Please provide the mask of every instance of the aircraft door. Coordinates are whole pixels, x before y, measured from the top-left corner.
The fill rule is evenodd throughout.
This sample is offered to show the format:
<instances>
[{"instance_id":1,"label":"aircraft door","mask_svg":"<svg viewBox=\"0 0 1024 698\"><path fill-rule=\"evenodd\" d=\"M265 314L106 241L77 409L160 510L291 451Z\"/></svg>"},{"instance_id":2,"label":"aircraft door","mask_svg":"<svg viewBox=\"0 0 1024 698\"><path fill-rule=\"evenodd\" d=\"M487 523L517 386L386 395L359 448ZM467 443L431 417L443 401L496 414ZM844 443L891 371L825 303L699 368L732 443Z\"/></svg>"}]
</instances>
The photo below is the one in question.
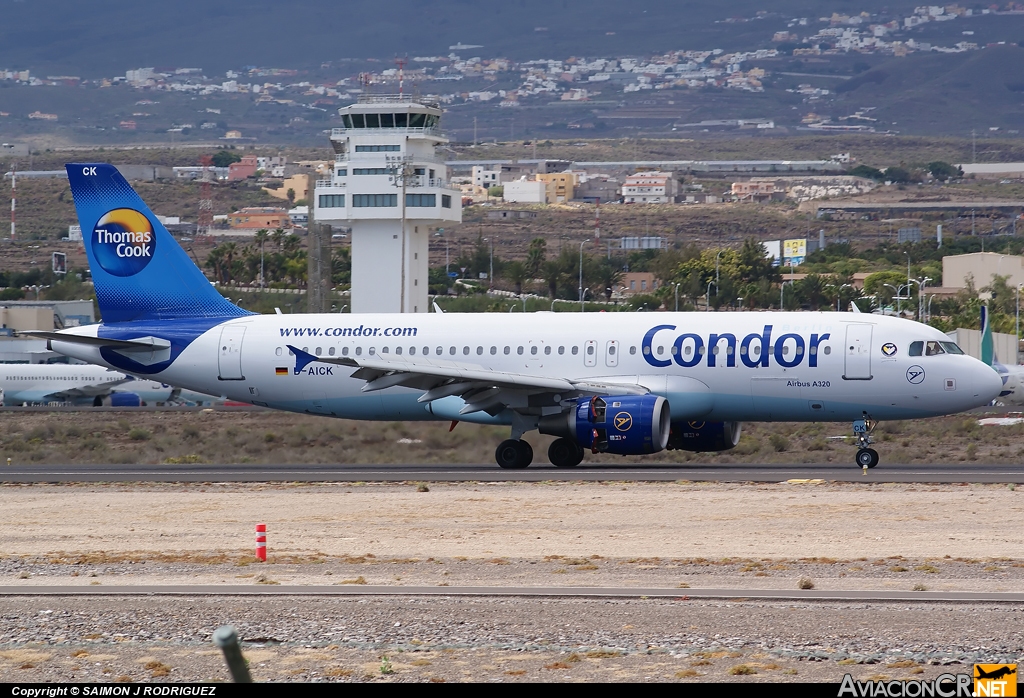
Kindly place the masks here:
<instances>
[{"instance_id":1,"label":"aircraft door","mask_svg":"<svg viewBox=\"0 0 1024 698\"><path fill-rule=\"evenodd\" d=\"M846 342L844 346L845 360L845 366L843 378L847 380L868 380L872 379L871 360L871 344L873 325L861 323L847 325Z\"/></svg>"},{"instance_id":2,"label":"aircraft door","mask_svg":"<svg viewBox=\"0 0 1024 698\"><path fill-rule=\"evenodd\" d=\"M606 345L606 365L609 367L616 367L618 363L618 358L619 344L617 340L609 340Z\"/></svg>"},{"instance_id":3,"label":"aircraft door","mask_svg":"<svg viewBox=\"0 0 1024 698\"><path fill-rule=\"evenodd\" d=\"M597 360L597 342L593 340L589 340L585 343L584 354L585 366L590 367L596 366Z\"/></svg>"},{"instance_id":4,"label":"aircraft door","mask_svg":"<svg viewBox=\"0 0 1024 698\"><path fill-rule=\"evenodd\" d=\"M218 364L219 380L244 380L241 365L241 352L245 330L245 326L233 325L228 325L223 327L220 338Z\"/></svg>"}]
</instances>

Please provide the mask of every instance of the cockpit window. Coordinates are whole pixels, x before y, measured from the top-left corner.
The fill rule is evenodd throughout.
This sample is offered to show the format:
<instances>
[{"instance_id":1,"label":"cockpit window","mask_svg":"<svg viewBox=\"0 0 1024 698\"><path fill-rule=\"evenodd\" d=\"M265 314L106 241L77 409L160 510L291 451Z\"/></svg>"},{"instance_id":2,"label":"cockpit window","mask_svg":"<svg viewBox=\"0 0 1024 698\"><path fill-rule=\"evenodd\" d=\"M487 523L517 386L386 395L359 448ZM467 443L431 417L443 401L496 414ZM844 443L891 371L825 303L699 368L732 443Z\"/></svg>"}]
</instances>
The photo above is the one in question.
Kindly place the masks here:
<instances>
[{"instance_id":1,"label":"cockpit window","mask_svg":"<svg viewBox=\"0 0 1024 698\"><path fill-rule=\"evenodd\" d=\"M943 354L945 353L945 351L938 341L928 341L926 345L925 354L927 356L933 356Z\"/></svg>"},{"instance_id":2,"label":"cockpit window","mask_svg":"<svg viewBox=\"0 0 1024 698\"><path fill-rule=\"evenodd\" d=\"M921 356L923 349L923 341L915 341L910 344L909 351L909 356Z\"/></svg>"},{"instance_id":3,"label":"cockpit window","mask_svg":"<svg viewBox=\"0 0 1024 698\"><path fill-rule=\"evenodd\" d=\"M940 342L941 346L944 348L947 353L952 354L963 355L964 351L955 343L946 341L948 342Z\"/></svg>"}]
</instances>

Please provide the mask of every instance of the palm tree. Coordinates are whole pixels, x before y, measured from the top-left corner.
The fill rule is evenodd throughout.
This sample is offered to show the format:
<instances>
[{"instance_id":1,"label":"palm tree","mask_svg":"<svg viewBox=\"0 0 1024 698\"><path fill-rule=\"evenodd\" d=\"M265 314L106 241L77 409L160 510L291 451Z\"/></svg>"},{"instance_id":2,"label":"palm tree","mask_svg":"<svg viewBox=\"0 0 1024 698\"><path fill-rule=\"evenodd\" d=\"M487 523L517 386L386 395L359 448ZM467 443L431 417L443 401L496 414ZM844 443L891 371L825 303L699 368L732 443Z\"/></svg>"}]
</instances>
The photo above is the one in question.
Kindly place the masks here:
<instances>
[{"instance_id":1,"label":"palm tree","mask_svg":"<svg viewBox=\"0 0 1024 698\"><path fill-rule=\"evenodd\" d=\"M515 285L515 293L521 296L524 282L529 278L527 267L524 263L517 261L506 264L502 275Z\"/></svg>"},{"instance_id":2,"label":"palm tree","mask_svg":"<svg viewBox=\"0 0 1024 698\"><path fill-rule=\"evenodd\" d=\"M562 281L564 274L563 268L559 261L555 260L549 260L544 262L541 266L542 275L548 287L549 296L553 301L557 296L558 288Z\"/></svg>"},{"instance_id":3,"label":"palm tree","mask_svg":"<svg viewBox=\"0 0 1024 698\"><path fill-rule=\"evenodd\" d=\"M268 229L259 229L254 236L254 241L256 245L258 245L260 252L260 263L259 280L261 288L265 285L264 270L264 246L270 235Z\"/></svg>"},{"instance_id":4,"label":"palm tree","mask_svg":"<svg viewBox=\"0 0 1024 698\"><path fill-rule=\"evenodd\" d=\"M542 238L538 237L531 241L527 255L526 265L530 278L535 278L539 275L541 266L546 258L546 241Z\"/></svg>"}]
</instances>

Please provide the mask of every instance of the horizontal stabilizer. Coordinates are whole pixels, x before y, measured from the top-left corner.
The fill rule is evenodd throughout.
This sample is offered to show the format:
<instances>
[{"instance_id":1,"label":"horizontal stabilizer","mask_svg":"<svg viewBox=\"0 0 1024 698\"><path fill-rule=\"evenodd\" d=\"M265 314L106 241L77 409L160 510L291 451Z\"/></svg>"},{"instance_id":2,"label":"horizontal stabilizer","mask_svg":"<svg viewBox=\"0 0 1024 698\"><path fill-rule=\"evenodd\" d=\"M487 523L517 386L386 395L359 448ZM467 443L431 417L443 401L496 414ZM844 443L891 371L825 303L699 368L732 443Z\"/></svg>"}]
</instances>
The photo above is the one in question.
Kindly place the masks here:
<instances>
[{"instance_id":1,"label":"horizontal stabilizer","mask_svg":"<svg viewBox=\"0 0 1024 698\"><path fill-rule=\"evenodd\" d=\"M169 349L171 345L169 341L154 337L147 337L130 340L120 340L97 337L46 331L21 331L16 334L54 341L93 346L110 348L120 352L151 352Z\"/></svg>"}]
</instances>

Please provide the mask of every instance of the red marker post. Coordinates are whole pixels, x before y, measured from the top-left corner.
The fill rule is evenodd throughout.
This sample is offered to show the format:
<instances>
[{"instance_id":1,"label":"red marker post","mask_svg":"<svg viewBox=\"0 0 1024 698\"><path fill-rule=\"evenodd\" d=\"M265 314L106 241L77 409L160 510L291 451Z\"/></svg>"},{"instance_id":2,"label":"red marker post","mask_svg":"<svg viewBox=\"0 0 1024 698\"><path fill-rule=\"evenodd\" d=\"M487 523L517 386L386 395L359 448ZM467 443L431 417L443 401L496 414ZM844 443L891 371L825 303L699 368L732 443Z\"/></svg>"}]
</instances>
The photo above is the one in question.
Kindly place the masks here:
<instances>
[{"instance_id":1,"label":"red marker post","mask_svg":"<svg viewBox=\"0 0 1024 698\"><path fill-rule=\"evenodd\" d=\"M260 561L266 561L266 551L267 543L266 524L256 524L256 547L255 556Z\"/></svg>"}]
</instances>

